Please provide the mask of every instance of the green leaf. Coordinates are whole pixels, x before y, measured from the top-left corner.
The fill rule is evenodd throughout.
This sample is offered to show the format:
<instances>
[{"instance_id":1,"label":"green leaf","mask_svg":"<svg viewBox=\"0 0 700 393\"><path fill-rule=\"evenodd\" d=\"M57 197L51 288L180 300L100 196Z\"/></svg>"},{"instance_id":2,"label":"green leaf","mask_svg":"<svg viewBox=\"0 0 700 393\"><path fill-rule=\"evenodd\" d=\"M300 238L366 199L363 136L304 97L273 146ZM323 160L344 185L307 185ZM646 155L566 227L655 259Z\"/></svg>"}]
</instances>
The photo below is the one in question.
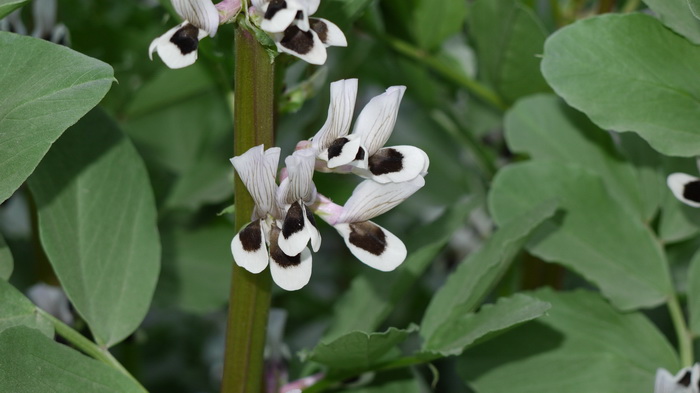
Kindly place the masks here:
<instances>
[{"instance_id":1,"label":"green leaf","mask_svg":"<svg viewBox=\"0 0 700 393\"><path fill-rule=\"evenodd\" d=\"M4 18L7 15L16 9L22 7L30 1L28 0L0 0L0 19Z\"/></svg>"},{"instance_id":2,"label":"green leaf","mask_svg":"<svg viewBox=\"0 0 700 393\"><path fill-rule=\"evenodd\" d=\"M13 257L11 251L5 242L4 238L0 233L0 280L7 280L11 276L13 269L14 262L13 261Z\"/></svg>"},{"instance_id":3,"label":"green leaf","mask_svg":"<svg viewBox=\"0 0 700 393\"><path fill-rule=\"evenodd\" d=\"M0 109L0 202L5 201L31 174L56 139L70 126L83 116L101 100L109 89L113 80L113 71L109 65L66 48L43 40L0 31L0 52L7 54L0 57L0 99L2 103ZM0 12L11 6L4 2L0 7Z\"/></svg>"},{"instance_id":4,"label":"green leaf","mask_svg":"<svg viewBox=\"0 0 700 393\"><path fill-rule=\"evenodd\" d=\"M325 334L322 341L329 341L349 332L356 330L370 332L376 330L421 275L435 257L446 244L456 229L463 224L470 212L481 203L476 198L457 203L449 209L436 221L422 228L412 236L414 240L404 241L410 251L405 263L389 275L373 271L359 276L353 280L349 290L339 299L334 308L334 314L333 323Z\"/></svg>"},{"instance_id":5,"label":"green leaf","mask_svg":"<svg viewBox=\"0 0 700 393\"><path fill-rule=\"evenodd\" d=\"M391 379L387 380L373 380L371 386L366 386L350 390L348 389L344 390L345 392L358 393L423 393L427 391L423 383L419 382L416 378L411 378L411 373L404 370L396 372L398 375ZM384 372L379 377L383 377L388 373Z\"/></svg>"},{"instance_id":6,"label":"green leaf","mask_svg":"<svg viewBox=\"0 0 700 393\"><path fill-rule=\"evenodd\" d=\"M574 270L598 286L606 297L623 310L655 306L664 301L667 295L673 293L665 257L659 244L648 227L637 217L628 212L616 199L612 198L599 177L579 166L555 161L538 160L520 164L511 165L500 171L494 179L489 197L489 204L495 221L500 224L531 209L541 201L554 197L559 198L563 212L557 221L548 221L541 226L528 245L530 252L547 261L560 263Z\"/></svg>"},{"instance_id":7,"label":"green leaf","mask_svg":"<svg viewBox=\"0 0 700 393\"><path fill-rule=\"evenodd\" d=\"M658 17L664 25L696 44L700 44L700 24L697 19L693 14L693 9L691 5L692 0L644 0L644 2Z\"/></svg>"},{"instance_id":8,"label":"green leaf","mask_svg":"<svg viewBox=\"0 0 700 393\"><path fill-rule=\"evenodd\" d=\"M468 307L457 307L447 320L440 325L424 344L423 351L438 353L444 356L458 355L478 340L483 339L487 336L513 327L532 320L541 316L550 308L550 304L531 297L520 294L507 298L501 298L494 304L485 305L477 313L469 312Z\"/></svg>"},{"instance_id":9,"label":"green leaf","mask_svg":"<svg viewBox=\"0 0 700 393\"><path fill-rule=\"evenodd\" d=\"M556 32L546 42L542 71L553 89L572 106L584 112L600 127L617 131L634 131L647 140L654 149L668 155L695 156L700 150L700 130L696 127L700 121L699 102L700 80L696 77L700 56L700 48L667 29L652 17L640 14L608 15L581 20Z\"/></svg>"},{"instance_id":10,"label":"green leaf","mask_svg":"<svg viewBox=\"0 0 700 393\"><path fill-rule=\"evenodd\" d=\"M435 336L444 330L444 326L452 324L463 315L473 312L479 305L510 265L513 259L524 245L533 231L547 219L553 216L558 206L555 200L550 200L521 215L504 224L492 235L478 252L472 254L458 266L455 272L450 275L446 283L434 296L428 306L421 323L421 336L428 342L440 338Z\"/></svg>"},{"instance_id":11,"label":"green leaf","mask_svg":"<svg viewBox=\"0 0 700 393\"><path fill-rule=\"evenodd\" d=\"M409 334L418 330L414 324L407 329L397 329L393 327L382 333L366 333L357 331L346 334L328 342L322 342L313 349L308 355L307 359L338 369L368 369L392 349L405 340Z\"/></svg>"},{"instance_id":12,"label":"green leaf","mask_svg":"<svg viewBox=\"0 0 700 393\"><path fill-rule=\"evenodd\" d=\"M467 12L467 8L463 0L444 0L440 1L426 0L420 0L414 10L414 35L420 48L431 51L440 47L443 42L449 37L462 31Z\"/></svg>"},{"instance_id":13,"label":"green leaf","mask_svg":"<svg viewBox=\"0 0 700 393\"><path fill-rule=\"evenodd\" d=\"M656 214L662 193L666 186L658 170L649 170L650 163L641 162L637 169L620 154L608 133L597 127L584 115L572 109L554 95L537 95L518 101L506 115L505 124L506 139L511 150L527 154L536 159L549 159L565 163L575 163L592 171L601 176L613 196L626 208L646 222ZM654 157L655 152L650 149L642 152L643 146L628 139L629 154L646 153L645 157ZM642 177L643 171L652 171L651 175ZM643 181L648 177L652 177L651 181Z\"/></svg>"},{"instance_id":14,"label":"green leaf","mask_svg":"<svg viewBox=\"0 0 700 393\"><path fill-rule=\"evenodd\" d=\"M700 230L700 209L689 206L679 201L670 191L667 186L663 186L666 192L662 207L658 225L658 237L665 242L676 242L688 239L696 235ZM668 174L676 172L681 172L691 174L697 173L698 169L696 159L675 157L663 157L663 173Z\"/></svg>"},{"instance_id":15,"label":"green leaf","mask_svg":"<svg viewBox=\"0 0 700 393\"><path fill-rule=\"evenodd\" d=\"M72 393L79 392L102 393L144 393L143 389L130 379L109 366L87 357L68 347L53 341L35 330L24 327L16 327L3 331L0 335L0 368L0 391L18 393L48 392L55 393Z\"/></svg>"},{"instance_id":16,"label":"green leaf","mask_svg":"<svg viewBox=\"0 0 700 393\"><path fill-rule=\"evenodd\" d=\"M0 279L0 332L19 325L31 328L36 329L49 338L53 338L54 332L52 323L39 314L36 306L9 283Z\"/></svg>"},{"instance_id":17,"label":"green leaf","mask_svg":"<svg viewBox=\"0 0 700 393\"><path fill-rule=\"evenodd\" d=\"M471 35L475 41L480 62L479 69L483 78L490 82L493 86L507 101L512 102L521 97L538 92L545 92L550 90L540 72L540 59L547 33L536 14L516 0L478 0L471 6L468 16Z\"/></svg>"},{"instance_id":18,"label":"green leaf","mask_svg":"<svg viewBox=\"0 0 700 393\"><path fill-rule=\"evenodd\" d=\"M133 332L143 319L148 309L158 276L160 261L160 244L156 224L156 211L148 176L140 157L130 142L111 120L99 110L94 110L63 135L46 156L29 181L30 189L37 203L40 238L45 251L67 295L77 310L87 322L98 344L108 347L120 341Z\"/></svg>"},{"instance_id":19,"label":"green leaf","mask_svg":"<svg viewBox=\"0 0 700 393\"><path fill-rule=\"evenodd\" d=\"M692 259L687 273L688 281L688 287L687 291L688 299L689 323L689 327L692 332L697 335L700 334L700 252L697 252Z\"/></svg>"},{"instance_id":20,"label":"green leaf","mask_svg":"<svg viewBox=\"0 0 700 393\"><path fill-rule=\"evenodd\" d=\"M680 368L679 359L666 339L649 320L639 313L623 313L613 308L597 294L580 290L570 293L557 293L547 288L528 295L552 304L547 316L537 319L467 351L458 364L458 370L464 380L478 393L589 393L612 392L647 392L653 390L656 368L664 368L675 371Z\"/></svg>"}]
</instances>

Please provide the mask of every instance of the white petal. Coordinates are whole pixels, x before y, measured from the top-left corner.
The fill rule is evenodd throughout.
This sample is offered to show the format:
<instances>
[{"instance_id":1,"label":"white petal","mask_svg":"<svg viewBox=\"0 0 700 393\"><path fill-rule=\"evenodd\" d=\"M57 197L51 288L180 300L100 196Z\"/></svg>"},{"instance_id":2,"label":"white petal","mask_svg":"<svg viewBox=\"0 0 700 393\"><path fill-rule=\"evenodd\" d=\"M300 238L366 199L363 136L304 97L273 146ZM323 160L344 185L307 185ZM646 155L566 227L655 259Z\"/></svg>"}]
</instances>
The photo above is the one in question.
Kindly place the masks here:
<instances>
[{"instance_id":1,"label":"white petal","mask_svg":"<svg viewBox=\"0 0 700 393\"><path fill-rule=\"evenodd\" d=\"M362 145L366 147L369 156L373 155L379 148L383 147L386 142L389 138L393 130L398 113L400 103L406 88L405 86L392 86L384 93L371 99L369 103L364 107L357 120L354 128L353 133L361 135Z\"/></svg>"},{"instance_id":2,"label":"white petal","mask_svg":"<svg viewBox=\"0 0 700 393\"><path fill-rule=\"evenodd\" d=\"M309 282L312 270L312 256L310 251L306 247L299 255L291 257L284 254L280 248L276 246L276 241L271 241L270 256L270 269L274 282L281 288L290 291L301 289Z\"/></svg>"},{"instance_id":3,"label":"white petal","mask_svg":"<svg viewBox=\"0 0 700 393\"><path fill-rule=\"evenodd\" d=\"M357 95L358 79L346 79L333 82L330 86L330 101L327 120L323 126L312 139L312 146L317 152L321 152L328 148L333 141L340 137L348 134L350 127Z\"/></svg>"},{"instance_id":4,"label":"white petal","mask_svg":"<svg viewBox=\"0 0 700 393\"><path fill-rule=\"evenodd\" d=\"M397 237L390 232L375 223L368 221L347 224L345 223L334 226L344 239L347 246L353 255L361 261L369 266L381 271L392 271L397 267L405 260L407 253L404 243Z\"/></svg>"},{"instance_id":5,"label":"white petal","mask_svg":"<svg viewBox=\"0 0 700 393\"><path fill-rule=\"evenodd\" d=\"M351 196L345 204L343 213L340 215L339 222L347 223L365 221L382 214L388 211L399 204L425 185L425 180L419 176L410 181L399 183L390 183L382 184L369 180L365 180L356 187Z\"/></svg>"},{"instance_id":6,"label":"white petal","mask_svg":"<svg viewBox=\"0 0 700 393\"><path fill-rule=\"evenodd\" d=\"M178 14L184 19L201 29L206 31L212 38L216 34L219 24L219 13L215 6L211 0L172 0L173 6Z\"/></svg>"},{"instance_id":7,"label":"white petal","mask_svg":"<svg viewBox=\"0 0 700 393\"><path fill-rule=\"evenodd\" d=\"M182 68L193 64L197 59L198 55L197 51L199 40L207 36L206 31L198 29L186 21L166 31L166 33L152 41L149 47L149 58L152 58L153 53L156 51L163 61L169 68L176 69Z\"/></svg>"},{"instance_id":8,"label":"white petal","mask_svg":"<svg viewBox=\"0 0 700 393\"><path fill-rule=\"evenodd\" d=\"M297 255L305 248L310 239L310 233L307 228L309 223L305 216L305 206L301 203L297 201L292 204L286 213L278 240L278 247L287 255Z\"/></svg>"},{"instance_id":9,"label":"white petal","mask_svg":"<svg viewBox=\"0 0 700 393\"><path fill-rule=\"evenodd\" d=\"M268 213L277 216L277 204L276 199L277 187L275 180L280 152L280 148L276 147L271 148L265 151L263 145L259 145L250 149L242 155L232 158L231 161L241 179L250 193L256 205L256 218L260 218Z\"/></svg>"},{"instance_id":10,"label":"white petal","mask_svg":"<svg viewBox=\"0 0 700 393\"><path fill-rule=\"evenodd\" d=\"M695 177L682 173L673 173L667 177L667 184L677 199L686 204L693 207L700 207L700 178Z\"/></svg>"},{"instance_id":11,"label":"white petal","mask_svg":"<svg viewBox=\"0 0 700 393\"><path fill-rule=\"evenodd\" d=\"M325 19L319 18L310 18L310 26L317 34L326 47L330 46L347 47L347 40L341 29L333 23Z\"/></svg>"},{"instance_id":12,"label":"white petal","mask_svg":"<svg viewBox=\"0 0 700 393\"><path fill-rule=\"evenodd\" d=\"M304 5L305 9L308 14L309 15L313 15L318 9L320 4L320 0L300 0Z\"/></svg>"},{"instance_id":13,"label":"white petal","mask_svg":"<svg viewBox=\"0 0 700 393\"><path fill-rule=\"evenodd\" d=\"M269 4L269 0L251 0L251 5L257 9L259 11L265 12L264 11L267 7Z\"/></svg>"},{"instance_id":14,"label":"white petal","mask_svg":"<svg viewBox=\"0 0 700 393\"><path fill-rule=\"evenodd\" d=\"M321 243L321 236L319 231L316 225L315 219L312 212L307 208L305 206L305 227L309 233L312 250L316 252L320 249Z\"/></svg>"},{"instance_id":15,"label":"white petal","mask_svg":"<svg viewBox=\"0 0 700 393\"><path fill-rule=\"evenodd\" d=\"M299 27L292 25L285 30L282 38L276 41L277 48L281 52L287 53L299 58L311 64L320 65L324 64L327 58L326 48L320 40L318 36L313 30L303 31Z\"/></svg>"},{"instance_id":16,"label":"white petal","mask_svg":"<svg viewBox=\"0 0 700 393\"><path fill-rule=\"evenodd\" d=\"M413 146L404 145L384 148L378 150L373 156L369 157L368 164L368 169L356 173L380 183L387 183L391 182L396 183L408 181L420 176L426 176L429 165L429 159L426 153L422 150Z\"/></svg>"},{"instance_id":17,"label":"white petal","mask_svg":"<svg viewBox=\"0 0 700 393\"><path fill-rule=\"evenodd\" d=\"M264 231L260 221L256 220L242 228L234 238L231 243L231 248L232 254L237 265L255 274L259 273L264 270L268 263L269 256L265 240Z\"/></svg>"},{"instance_id":18,"label":"white petal","mask_svg":"<svg viewBox=\"0 0 700 393\"><path fill-rule=\"evenodd\" d=\"M329 168L336 168L340 166L346 165L354 161L366 162L367 158L366 150L361 145L361 140L357 135L351 134L337 139L330 144L330 146L319 154L319 158L326 161Z\"/></svg>"},{"instance_id":19,"label":"white petal","mask_svg":"<svg viewBox=\"0 0 700 393\"><path fill-rule=\"evenodd\" d=\"M302 5L293 0L272 0L266 7L264 16L261 25L262 30L272 33L280 33L284 31L294 22L298 11L302 11L303 9Z\"/></svg>"},{"instance_id":20,"label":"white petal","mask_svg":"<svg viewBox=\"0 0 700 393\"><path fill-rule=\"evenodd\" d=\"M281 184L278 193L278 200L280 205L287 205L295 202L301 200L308 204L314 203L316 196L316 188L313 182L313 176L316 158L314 152L310 149L296 150L292 155L287 157L285 160L288 176Z\"/></svg>"}]
</instances>

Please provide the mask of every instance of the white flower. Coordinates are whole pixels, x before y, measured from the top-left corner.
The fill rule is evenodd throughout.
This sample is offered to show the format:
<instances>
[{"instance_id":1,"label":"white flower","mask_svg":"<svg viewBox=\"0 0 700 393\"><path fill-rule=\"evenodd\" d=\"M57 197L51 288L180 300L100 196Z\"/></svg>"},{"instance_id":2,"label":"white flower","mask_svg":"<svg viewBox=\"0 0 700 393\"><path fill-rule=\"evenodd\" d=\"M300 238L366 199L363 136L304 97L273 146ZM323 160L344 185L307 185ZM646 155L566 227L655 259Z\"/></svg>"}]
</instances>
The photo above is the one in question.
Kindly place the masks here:
<instances>
[{"instance_id":1,"label":"white flower","mask_svg":"<svg viewBox=\"0 0 700 393\"><path fill-rule=\"evenodd\" d=\"M231 249L236 263L252 273L261 273L269 263L272 277L276 284L286 290L297 290L306 285L310 279L312 257L307 245L310 241L315 252L319 249L321 239L312 215L306 205L315 202L316 191L311 178L313 174L313 161L310 170L306 153L298 152L286 159L288 175L278 190L275 180L280 151L279 147L266 150L261 144L230 160L256 203L251 223L247 224L232 240Z\"/></svg>"},{"instance_id":2,"label":"white flower","mask_svg":"<svg viewBox=\"0 0 700 393\"><path fill-rule=\"evenodd\" d=\"M696 363L691 367L687 367L682 369L674 376L664 369L657 369L655 383L654 393L700 393L700 363Z\"/></svg>"},{"instance_id":3,"label":"white flower","mask_svg":"<svg viewBox=\"0 0 700 393\"><path fill-rule=\"evenodd\" d=\"M211 0L172 0L172 4L177 12L185 21L167 31L166 33L152 41L149 47L149 57L152 61L153 52L157 52L163 61L169 68L177 69L192 65L197 59L198 55L197 51L200 40L208 36L215 36L219 23L219 12Z\"/></svg>"},{"instance_id":4,"label":"white flower","mask_svg":"<svg viewBox=\"0 0 700 393\"><path fill-rule=\"evenodd\" d=\"M700 207L700 178L695 177L684 173L673 173L667 177L667 184L677 199L686 204L693 207Z\"/></svg>"},{"instance_id":5,"label":"white flower","mask_svg":"<svg viewBox=\"0 0 700 393\"><path fill-rule=\"evenodd\" d=\"M347 46L347 40L339 27L326 19L308 17L316 12L321 0L252 0L253 9L262 19L260 25L261 29L271 34L279 51L293 55L311 64L319 65L324 64L327 58L326 47L331 46Z\"/></svg>"},{"instance_id":6,"label":"white flower","mask_svg":"<svg viewBox=\"0 0 700 393\"><path fill-rule=\"evenodd\" d=\"M351 165L353 172L363 177L382 183L410 181L419 176L425 176L429 166L429 159L426 153L417 147L405 145L401 146L383 147L391 135L397 118L399 106L405 91L405 86L393 86L387 89L385 93L375 97L364 107L357 120L352 134L348 135L349 121L352 115L357 88L355 80L336 81L331 86L331 102L327 121L313 138L312 146L319 152L319 158L327 162L327 168L344 171L343 166Z\"/></svg>"}]
</instances>

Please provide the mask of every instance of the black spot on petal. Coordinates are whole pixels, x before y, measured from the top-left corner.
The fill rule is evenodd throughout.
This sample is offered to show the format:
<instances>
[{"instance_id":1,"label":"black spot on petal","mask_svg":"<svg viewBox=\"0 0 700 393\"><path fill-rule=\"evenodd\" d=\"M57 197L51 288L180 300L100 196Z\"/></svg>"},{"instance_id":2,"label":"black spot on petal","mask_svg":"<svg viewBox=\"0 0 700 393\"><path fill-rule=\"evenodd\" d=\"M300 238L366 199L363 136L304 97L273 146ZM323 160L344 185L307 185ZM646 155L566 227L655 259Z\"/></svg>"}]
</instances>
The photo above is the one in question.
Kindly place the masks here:
<instances>
[{"instance_id":1,"label":"black spot on petal","mask_svg":"<svg viewBox=\"0 0 700 393\"><path fill-rule=\"evenodd\" d=\"M257 220L252 222L241 230L239 234L239 238L242 244L244 251L249 252L253 252L259 250L262 246L262 238L261 233L260 222L261 221Z\"/></svg>"},{"instance_id":2,"label":"black spot on petal","mask_svg":"<svg viewBox=\"0 0 700 393\"><path fill-rule=\"evenodd\" d=\"M301 203L297 201L292 204L288 210L283 223L282 230L282 234L286 240L287 239L294 234L301 231L304 227L304 223L303 212Z\"/></svg>"},{"instance_id":3,"label":"black spot on petal","mask_svg":"<svg viewBox=\"0 0 700 393\"><path fill-rule=\"evenodd\" d=\"M686 371L678 383L681 385L685 387L687 387L690 385L691 379L691 373L690 371Z\"/></svg>"},{"instance_id":4,"label":"black spot on petal","mask_svg":"<svg viewBox=\"0 0 700 393\"><path fill-rule=\"evenodd\" d=\"M197 50L198 46L198 37L199 29L191 24L188 23L176 31L174 35L170 38L170 42L171 42L177 46L182 54L186 55L193 52Z\"/></svg>"},{"instance_id":5,"label":"black spot on petal","mask_svg":"<svg viewBox=\"0 0 700 393\"><path fill-rule=\"evenodd\" d=\"M296 12L295 19L298 20L302 20L304 16L303 12L300 10Z\"/></svg>"},{"instance_id":6,"label":"black spot on petal","mask_svg":"<svg viewBox=\"0 0 700 393\"><path fill-rule=\"evenodd\" d=\"M284 268L293 267L299 265L301 262L300 254L293 256L288 256L279 248L278 243L278 239L280 231L275 225L271 231L270 254L271 259L280 266Z\"/></svg>"},{"instance_id":7,"label":"black spot on petal","mask_svg":"<svg viewBox=\"0 0 700 393\"><path fill-rule=\"evenodd\" d=\"M264 16L264 18L269 20L273 19L276 13L281 10L287 8L287 5L285 0L272 0L268 6L268 7Z\"/></svg>"},{"instance_id":8,"label":"black spot on petal","mask_svg":"<svg viewBox=\"0 0 700 393\"><path fill-rule=\"evenodd\" d=\"M390 148L385 148L379 150L368 159L369 170L376 176L390 173L400 172L403 168L403 162L404 156L397 150Z\"/></svg>"},{"instance_id":9,"label":"black spot on petal","mask_svg":"<svg viewBox=\"0 0 700 393\"><path fill-rule=\"evenodd\" d=\"M354 159L355 160L361 161L362 160L365 158L365 149L362 147L360 147Z\"/></svg>"},{"instance_id":10,"label":"black spot on petal","mask_svg":"<svg viewBox=\"0 0 700 393\"><path fill-rule=\"evenodd\" d=\"M327 42L328 32L328 28L325 22L319 19L311 18L310 21L310 28L316 32L319 38L324 44Z\"/></svg>"},{"instance_id":11,"label":"black spot on petal","mask_svg":"<svg viewBox=\"0 0 700 393\"><path fill-rule=\"evenodd\" d=\"M306 215L308 221L310 222L313 227L317 228L316 221L315 223L315 218L313 214L309 208L305 205L303 205Z\"/></svg>"},{"instance_id":12,"label":"black spot on petal","mask_svg":"<svg viewBox=\"0 0 700 393\"><path fill-rule=\"evenodd\" d=\"M309 53L313 47L313 34L309 31L303 31L295 25L292 25L285 29L283 38L281 39L280 44L290 50L301 55Z\"/></svg>"},{"instance_id":13,"label":"black spot on petal","mask_svg":"<svg viewBox=\"0 0 700 393\"><path fill-rule=\"evenodd\" d=\"M329 160L336 157L340 156L342 154L343 148L349 141L347 138L342 137L335 140L334 140L328 148L328 156Z\"/></svg>"},{"instance_id":14,"label":"black spot on petal","mask_svg":"<svg viewBox=\"0 0 700 393\"><path fill-rule=\"evenodd\" d=\"M696 202L700 202L700 180L695 180L685 184L683 191L683 196L687 199Z\"/></svg>"},{"instance_id":15,"label":"black spot on petal","mask_svg":"<svg viewBox=\"0 0 700 393\"><path fill-rule=\"evenodd\" d=\"M367 221L354 223L349 224L351 231L349 237L350 243L375 255L380 257L387 249L386 236L383 230L376 225Z\"/></svg>"}]
</instances>

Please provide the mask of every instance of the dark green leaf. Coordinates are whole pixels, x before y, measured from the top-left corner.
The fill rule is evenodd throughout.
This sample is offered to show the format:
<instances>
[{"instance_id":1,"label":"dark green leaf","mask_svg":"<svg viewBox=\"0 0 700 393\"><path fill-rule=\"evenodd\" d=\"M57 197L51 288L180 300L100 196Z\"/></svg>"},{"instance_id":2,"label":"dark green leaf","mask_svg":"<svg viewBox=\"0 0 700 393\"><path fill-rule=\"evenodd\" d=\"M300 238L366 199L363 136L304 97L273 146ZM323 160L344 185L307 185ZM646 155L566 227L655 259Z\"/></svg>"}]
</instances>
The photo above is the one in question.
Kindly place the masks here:
<instances>
[{"instance_id":1,"label":"dark green leaf","mask_svg":"<svg viewBox=\"0 0 700 393\"><path fill-rule=\"evenodd\" d=\"M0 279L0 332L12 327L20 325L36 329L48 337L53 338L54 332L53 326L51 322L47 320L38 313L37 307L9 283Z\"/></svg>"},{"instance_id":2,"label":"dark green leaf","mask_svg":"<svg viewBox=\"0 0 700 393\"><path fill-rule=\"evenodd\" d=\"M693 15L692 0L643 0L649 7L659 18L664 25L696 44L700 44L700 25L696 16Z\"/></svg>"},{"instance_id":3,"label":"dark green leaf","mask_svg":"<svg viewBox=\"0 0 700 393\"><path fill-rule=\"evenodd\" d=\"M30 1L28 0L0 0L0 19L4 18L7 15L16 9L22 7Z\"/></svg>"},{"instance_id":4,"label":"dark green leaf","mask_svg":"<svg viewBox=\"0 0 700 393\"><path fill-rule=\"evenodd\" d=\"M429 51L437 49L446 39L462 30L467 12L467 8L464 0L443 0L439 1L427 0L420 0L415 8L413 26L417 43L421 48Z\"/></svg>"},{"instance_id":5,"label":"dark green leaf","mask_svg":"<svg viewBox=\"0 0 700 393\"><path fill-rule=\"evenodd\" d=\"M13 269L14 264L12 254L3 237L0 233L0 280L7 280L11 276Z\"/></svg>"},{"instance_id":6,"label":"dark green leaf","mask_svg":"<svg viewBox=\"0 0 700 393\"><path fill-rule=\"evenodd\" d=\"M148 309L155 286L160 266L160 244L156 224L156 211L148 176L142 161L129 140L103 112L96 110L90 113L60 139L46 156L29 181L30 188L37 203L41 243L66 293L76 309L88 323L97 342L108 347L120 341L133 332L143 319Z\"/></svg>"},{"instance_id":7,"label":"dark green leaf","mask_svg":"<svg viewBox=\"0 0 700 393\"><path fill-rule=\"evenodd\" d=\"M112 68L108 65L67 48L38 39L4 32L0 32L0 64L1 103L0 108L0 202L4 201L26 180L61 133L83 116L101 100L109 89L113 80Z\"/></svg>"},{"instance_id":8,"label":"dark green leaf","mask_svg":"<svg viewBox=\"0 0 700 393\"><path fill-rule=\"evenodd\" d=\"M687 273L688 281L688 287L687 291L688 299L689 323L690 330L695 334L700 334L700 251L693 256Z\"/></svg>"}]
</instances>

